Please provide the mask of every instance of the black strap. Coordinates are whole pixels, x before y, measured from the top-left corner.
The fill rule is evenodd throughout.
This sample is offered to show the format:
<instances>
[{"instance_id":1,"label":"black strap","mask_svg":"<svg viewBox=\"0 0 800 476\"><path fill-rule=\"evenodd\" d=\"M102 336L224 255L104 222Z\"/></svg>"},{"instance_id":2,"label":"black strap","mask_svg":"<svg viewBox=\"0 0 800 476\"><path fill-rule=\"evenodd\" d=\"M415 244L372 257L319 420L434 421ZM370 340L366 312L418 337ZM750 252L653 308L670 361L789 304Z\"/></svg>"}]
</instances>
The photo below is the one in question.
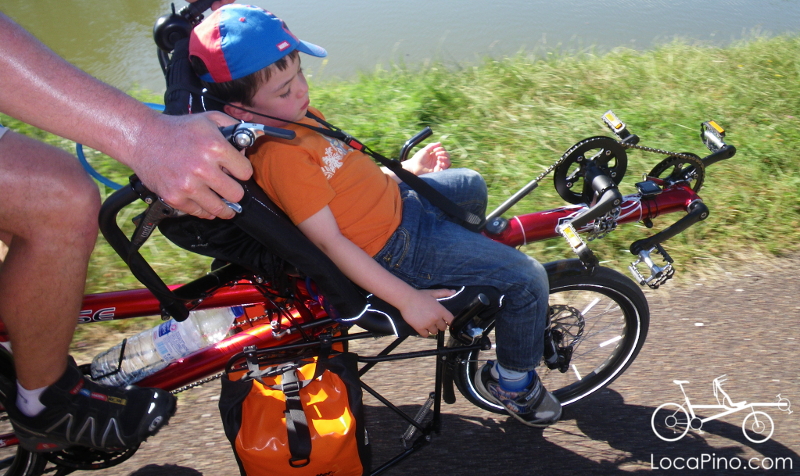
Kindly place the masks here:
<instances>
[{"instance_id":1,"label":"black strap","mask_svg":"<svg viewBox=\"0 0 800 476\"><path fill-rule=\"evenodd\" d=\"M298 380L295 368L282 373L282 390L285 394L286 404L285 416L288 435L289 448L291 455L289 462L290 466L298 468L310 464L311 442L311 438L305 413L302 404L300 396L300 390L303 384Z\"/></svg>"},{"instance_id":2,"label":"black strap","mask_svg":"<svg viewBox=\"0 0 800 476\"><path fill-rule=\"evenodd\" d=\"M373 151L368 147L353 137L308 111L306 116L318 122L327 128L320 128L300 123L294 123L335 139L340 140L349 146L371 156L390 170L406 184L425 198L432 204L451 216L462 221L463 226L474 231L478 231L483 228L485 219L465 209L454 202L413 173L404 169L399 161L395 159L389 159L380 154Z\"/></svg>"}]
</instances>

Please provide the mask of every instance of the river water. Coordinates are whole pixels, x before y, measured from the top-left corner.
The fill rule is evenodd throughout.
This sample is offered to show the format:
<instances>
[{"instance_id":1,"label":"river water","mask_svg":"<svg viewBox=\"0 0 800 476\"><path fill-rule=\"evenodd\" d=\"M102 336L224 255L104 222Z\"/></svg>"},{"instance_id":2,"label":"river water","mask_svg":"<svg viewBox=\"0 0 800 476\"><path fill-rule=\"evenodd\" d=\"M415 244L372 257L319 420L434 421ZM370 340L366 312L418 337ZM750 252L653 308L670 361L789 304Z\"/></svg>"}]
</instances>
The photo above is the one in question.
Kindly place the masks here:
<instances>
[{"instance_id":1,"label":"river water","mask_svg":"<svg viewBox=\"0 0 800 476\"><path fill-rule=\"evenodd\" d=\"M449 64L475 63L485 57L501 57L522 51L539 56L550 53L593 50L601 53L620 46L644 49L678 38L709 45L722 45L759 35L796 34L800 29L800 0L492 0L340 0L333 2L298 0L293 2L253 0L253 4L269 9L285 20L297 36L326 48L330 54L326 60L304 59L304 68L317 77L351 77L359 71L368 71L400 62L412 65L436 59ZM1 0L0 10L20 23L63 57L101 79L123 89L138 87L160 92L165 88L151 37L152 26L156 18L170 9L170 0Z\"/></svg>"}]
</instances>

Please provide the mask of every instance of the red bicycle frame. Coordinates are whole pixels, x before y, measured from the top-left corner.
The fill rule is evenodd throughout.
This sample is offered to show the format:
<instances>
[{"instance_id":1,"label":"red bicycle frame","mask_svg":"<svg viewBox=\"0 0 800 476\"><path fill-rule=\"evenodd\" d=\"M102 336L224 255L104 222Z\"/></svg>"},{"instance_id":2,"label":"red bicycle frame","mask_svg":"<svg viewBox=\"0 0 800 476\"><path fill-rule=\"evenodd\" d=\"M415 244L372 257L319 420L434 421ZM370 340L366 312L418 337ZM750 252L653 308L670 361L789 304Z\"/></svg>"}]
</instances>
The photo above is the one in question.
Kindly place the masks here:
<instances>
[{"instance_id":1,"label":"red bicycle frame","mask_svg":"<svg viewBox=\"0 0 800 476\"><path fill-rule=\"evenodd\" d=\"M280 329L288 329L293 324L313 322L327 317L321 306L309 296L303 282L297 282L299 295L304 296L304 301L290 306L277 321L271 319L264 322L247 324L236 334L212 346L178 361L139 383L144 386L152 386L173 390L222 371L229 358L251 344L261 347L292 342L298 335L281 334ZM85 296L79 318L80 324L161 314L160 302L146 289L131 290L93 294ZM509 220L509 226L501 233L490 238L511 246L518 246L559 236L555 227L562 221L576 215L587 208L579 205L558 208L514 217ZM660 215L684 210L701 198L687 186L680 184L666 188L661 194L648 198L632 195L624 197L618 223L626 223L655 218ZM251 319L276 308L265 296L260 289L263 285L243 280L233 285L223 287L212 293L198 305L198 309L238 305L249 305L247 315ZM180 286L169 286L174 290Z\"/></svg>"}]
</instances>

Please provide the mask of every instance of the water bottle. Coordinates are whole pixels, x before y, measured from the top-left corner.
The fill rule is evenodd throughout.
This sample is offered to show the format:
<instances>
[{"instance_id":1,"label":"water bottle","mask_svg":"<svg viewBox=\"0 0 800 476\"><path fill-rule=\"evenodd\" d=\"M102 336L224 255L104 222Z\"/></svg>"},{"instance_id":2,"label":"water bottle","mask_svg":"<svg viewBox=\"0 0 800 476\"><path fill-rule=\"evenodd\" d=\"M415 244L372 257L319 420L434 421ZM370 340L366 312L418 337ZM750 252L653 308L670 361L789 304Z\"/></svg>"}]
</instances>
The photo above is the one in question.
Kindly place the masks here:
<instances>
[{"instance_id":1,"label":"water bottle","mask_svg":"<svg viewBox=\"0 0 800 476\"><path fill-rule=\"evenodd\" d=\"M235 319L245 313L241 305L228 308L220 308L192 311L184 322L180 322L170 319L152 329L147 330L127 339L123 352L121 343L96 356L91 365L92 377L101 384L112 386L124 386L138 381L164 368L172 362L218 342L226 337ZM120 366L120 352L124 353Z\"/></svg>"}]
</instances>

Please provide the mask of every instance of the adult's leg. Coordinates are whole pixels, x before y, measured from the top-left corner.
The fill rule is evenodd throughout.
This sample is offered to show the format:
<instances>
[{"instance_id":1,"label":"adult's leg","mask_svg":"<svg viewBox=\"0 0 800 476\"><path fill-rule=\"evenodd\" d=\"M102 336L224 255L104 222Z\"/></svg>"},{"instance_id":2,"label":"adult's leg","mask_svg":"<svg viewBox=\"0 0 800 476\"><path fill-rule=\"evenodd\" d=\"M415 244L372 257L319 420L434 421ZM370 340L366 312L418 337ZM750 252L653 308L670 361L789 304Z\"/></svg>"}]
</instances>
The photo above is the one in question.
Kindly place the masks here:
<instances>
[{"instance_id":1,"label":"adult's leg","mask_svg":"<svg viewBox=\"0 0 800 476\"><path fill-rule=\"evenodd\" d=\"M53 384L66 370L68 350L78 318L83 295L88 261L97 236L97 217L100 203L98 190L76 160L65 152L9 130L0 140L0 231L11 237L9 251L0 271L0 316L7 329L15 356L19 384L29 390Z\"/></svg>"}]
</instances>

